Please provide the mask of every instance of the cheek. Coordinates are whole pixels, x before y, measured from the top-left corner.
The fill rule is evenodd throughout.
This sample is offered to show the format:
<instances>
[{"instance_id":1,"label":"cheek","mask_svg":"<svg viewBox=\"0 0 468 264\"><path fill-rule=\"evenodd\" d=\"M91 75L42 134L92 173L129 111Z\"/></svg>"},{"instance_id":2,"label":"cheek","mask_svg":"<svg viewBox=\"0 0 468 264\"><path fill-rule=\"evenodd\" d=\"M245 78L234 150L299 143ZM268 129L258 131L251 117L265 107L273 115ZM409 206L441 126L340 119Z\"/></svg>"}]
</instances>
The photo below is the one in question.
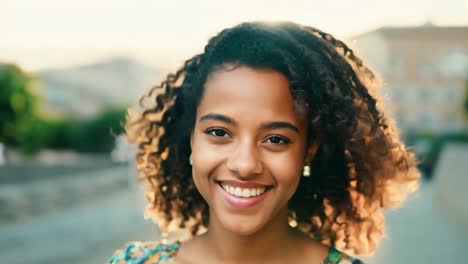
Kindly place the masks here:
<instances>
[{"instance_id":1,"label":"cheek","mask_svg":"<svg viewBox=\"0 0 468 264\"><path fill-rule=\"evenodd\" d=\"M209 202L209 198L211 194L209 192L213 189L209 186L214 179L212 178L214 174L213 173L222 162L222 158L215 149L202 139L203 134L198 136L194 136L192 148L192 157L193 159L192 172L194 183L198 190L207 202Z\"/></svg>"},{"instance_id":2,"label":"cheek","mask_svg":"<svg viewBox=\"0 0 468 264\"><path fill-rule=\"evenodd\" d=\"M204 164L197 161L196 163L194 160L194 166L192 166L192 176L195 186L198 191L207 202L209 202L210 193L209 183L210 185L209 172L205 167Z\"/></svg>"},{"instance_id":3,"label":"cheek","mask_svg":"<svg viewBox=\"0 0 468 264\"><path fill-rule=\"evenodd\" d=\"M194 168L196 172L202 175L207 176L223 161L223 157L219 154L220 152L213 145L206 142L206 139L202 139L203 135L194 138L192 150L192 156L194 163Z\"/></svg>"},{"instance_id":4,"label":"cheek","mask_svg":"<svg viewBox=\"0 0 468 264\"><path fill-rule=\"evenodd\" d=\"M303 165L301 160L300 155L294 154L286 154L274 157L268 158L268 166L269 170L277 184L281 187L293 192L295 191L299 183Z\"/></svg>"}]
</instances>

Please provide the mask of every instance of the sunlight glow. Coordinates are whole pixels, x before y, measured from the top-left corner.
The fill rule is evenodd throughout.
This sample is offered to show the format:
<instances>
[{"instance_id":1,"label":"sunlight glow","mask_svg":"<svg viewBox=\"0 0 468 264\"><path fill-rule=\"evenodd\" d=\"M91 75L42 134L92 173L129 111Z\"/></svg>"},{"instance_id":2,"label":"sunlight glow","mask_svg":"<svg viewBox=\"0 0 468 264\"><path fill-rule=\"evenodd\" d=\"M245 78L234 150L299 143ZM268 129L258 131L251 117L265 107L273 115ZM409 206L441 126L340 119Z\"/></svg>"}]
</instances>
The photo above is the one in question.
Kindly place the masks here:
<instances>
[{"instance_id":1,"label":"sunlight glow","mask_svg":"<svg viewBox=\"0 0 468 264\"><path fill-rule=\"evenodd\" d=\"M225 27L234 25L242 21L261 20L267 21L278 20L289 20L314 26L342 37L349 36L386 25L419 25L430 19L436 23L451 24L467 24L468 2L463 0L433 0L430 5L424 0L406 1L402 0L384 1L359 0L355 1L339 1L295 0L283 1L261 0L216 1L212 0L197 1L115 0L88 0L74 1L52 0L33 1L23 0L0 0L2 8L0 10L0 32L2 37L0 43L0 60L15 60L34 68L49 67L57 64L56 59L64 64L98 57L118 55L142 56L143 51L152 58L157 57L166 60L181 61L181 55L191 54L202 49L207 39ZM73 54L82 54L59 59L65 50L73 50ZM56 55L51 55L54 49L59 49ZM52 60L43 60L50 56Z\"/></svg>"}]
</instances>

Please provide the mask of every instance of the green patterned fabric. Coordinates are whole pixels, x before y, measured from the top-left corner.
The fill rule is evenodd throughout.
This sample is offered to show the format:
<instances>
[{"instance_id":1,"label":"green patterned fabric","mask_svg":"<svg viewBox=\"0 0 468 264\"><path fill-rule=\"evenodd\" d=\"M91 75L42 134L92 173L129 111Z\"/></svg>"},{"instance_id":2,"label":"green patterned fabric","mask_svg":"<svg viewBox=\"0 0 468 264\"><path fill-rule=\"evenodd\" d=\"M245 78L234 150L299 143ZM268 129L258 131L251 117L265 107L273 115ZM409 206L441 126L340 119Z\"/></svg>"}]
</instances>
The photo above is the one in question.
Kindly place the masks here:
<instances>
[{"instance_id":1,"label":"green patterned fabric","mask_svg":"<svg viewBox=\"0 0 468 264\"><path fill-rule=\"evenodd\" d=\"M180 246L180 242L178 241L167 244L159 243L152 241L154 242L130 242L122 249L115 251L115 252L108 261L107 264L168 264L174 262L176 253ZM349 256L339 251L335 247L330 247L328 256L326 258L321 264L365 264L358 259Z\"/></svg>"},{"instance_id":2,"label":"green patterned fabric","mask_svg":"<svg viewBox=\"0 0 468 264\"><path fill-rule=\"evenodd\" d=\"M322 263L323 264L365 264L360 259L354 258L339 251L335 248L334 247L330 247L329 251L329 255L327 257Z\"/></svg>"},{"instance_id":3,"label":"green patterned fabric","mask_svg":"<svg viewBox=\"0 0 468 264\"><path fill-rule=\"evenodd\" d=\"M167 244L151 242L131 242L127 244L124 248L116 251L107 262L109 264L142 264L146 263L155 264L168 264L173 262L175 254L180 246L180 242L176 241L176 242Z\"/></svg>"}]
</instances>

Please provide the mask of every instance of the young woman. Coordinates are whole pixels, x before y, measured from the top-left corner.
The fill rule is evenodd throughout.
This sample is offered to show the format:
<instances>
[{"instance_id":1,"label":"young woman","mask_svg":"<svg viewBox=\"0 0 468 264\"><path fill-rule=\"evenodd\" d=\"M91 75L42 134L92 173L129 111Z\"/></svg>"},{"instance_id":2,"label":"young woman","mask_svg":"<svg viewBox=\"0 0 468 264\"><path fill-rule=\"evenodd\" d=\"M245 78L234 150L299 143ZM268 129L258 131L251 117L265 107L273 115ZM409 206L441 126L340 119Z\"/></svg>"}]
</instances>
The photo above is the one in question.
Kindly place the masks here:
<instances>
[{"instance_id":1,"label":"young woman","mask_svg":"<svg viewBox=\"0 0 468 264\"><path fill-rule=\"evenodd\" d=\"M378 85L376 76L343 42L315 28L286 22L282 23L245 23L224 30L209 40L203 52L187 60L182 67L142 98L143 111L129 116L126 128L129 140L138 144L137 169L147 183L148 212L158 219L162 229L174 226L191 231L191 237L183 242L175 241L132 242L112 256L109 263L350 263L363 263L349 255L368 255L374 252L384 231L383 209L398 206L408 193L417 189L419 177L414 156L405 149L392 122L383 112L375 90Z\"/></svg>"}]
</instances>

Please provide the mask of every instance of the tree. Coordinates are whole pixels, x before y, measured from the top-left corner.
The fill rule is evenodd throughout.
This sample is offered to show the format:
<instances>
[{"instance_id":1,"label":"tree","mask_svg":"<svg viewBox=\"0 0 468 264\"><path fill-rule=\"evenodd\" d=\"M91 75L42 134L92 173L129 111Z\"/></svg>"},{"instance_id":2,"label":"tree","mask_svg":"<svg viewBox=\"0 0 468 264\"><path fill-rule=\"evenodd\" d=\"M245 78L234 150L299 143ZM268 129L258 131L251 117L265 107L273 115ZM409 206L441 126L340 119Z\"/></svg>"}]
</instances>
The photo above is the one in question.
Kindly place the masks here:
<instances>
[{"instance_id":1,"label":"tree","mask_svg":"<svg viewBox=\"0 0 468 264\"><path fill-rule=\"evenodd\" d=\"M22 154L29 156L35 154L48 145L51 138L52 132L51 127L48 121L40 117L34 116L30 116L24 118L17 126L15 130L16 132L16 139L18 143L18 147Z\"/></svg>"},{"instance_id":2,"label":"tree","mask_svg":"<svg viewBox=\"0 0 468 264\"><path fill-rule=\"evenodd\" d=\"M39 97L32 92L31 87L35 79L15 65L11 64L0 64L0 141L9 146L17 147L23 154L28 155L34 154L43 148L60 149L72 149L83 152L108 153L113 149L115 142L115 136L123 132L122 124L125 118L126 107L109 107L96 117L90 120L78 122L67 118L51 119L38 114L39 102Z\"/></svg>"},{"instance_id":3,"label":"tree","mask_svg":"<svg viewBox=\"0 0 468 264\"><path fill-rule=\"evenodd\" d=\"M75 141L75 149L81 152L104 153L110 153L114 147L115 143L115 136L121 134L123 131L123 123L125 119L126 109L125 107L114 107L106 109L93 119L86 121L78 125L74 130L76 134L73 137Z\"/></svg>"},{"instance_id":4,"label":"tree","mask_svg":"<svg viewBox=\"0 0 468 264\"><path fill-rule=\"evenodd\" d=\"M15 146L19 145L21 136L20 137L21 132L26 125L36 114L36 110L38 102L38 97L30 89L35 78L21 70L18 66L11 64L0 64L0 142L4 142L5 144Z\"/></svg>"}]
</instances>

